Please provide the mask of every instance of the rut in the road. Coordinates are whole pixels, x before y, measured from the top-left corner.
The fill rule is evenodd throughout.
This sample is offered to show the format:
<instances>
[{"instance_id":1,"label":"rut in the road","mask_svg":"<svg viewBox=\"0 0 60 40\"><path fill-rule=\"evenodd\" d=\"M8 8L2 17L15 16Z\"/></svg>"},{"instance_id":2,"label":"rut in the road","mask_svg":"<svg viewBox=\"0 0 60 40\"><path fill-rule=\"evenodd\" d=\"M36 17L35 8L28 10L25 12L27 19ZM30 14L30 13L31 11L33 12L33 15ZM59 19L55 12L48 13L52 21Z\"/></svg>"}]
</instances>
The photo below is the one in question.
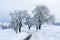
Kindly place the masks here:
<instances>
[{"instance_id":1,"label":"rut in the road","mask_svg":"<svg viewBox=\"0 0 60 40\"><path fill-rule=\"evenodd\" d=\"M29 40L31 38L32 34L29 35L29 36L24 39L25 40Z\"/></svg>"}]
</instances>

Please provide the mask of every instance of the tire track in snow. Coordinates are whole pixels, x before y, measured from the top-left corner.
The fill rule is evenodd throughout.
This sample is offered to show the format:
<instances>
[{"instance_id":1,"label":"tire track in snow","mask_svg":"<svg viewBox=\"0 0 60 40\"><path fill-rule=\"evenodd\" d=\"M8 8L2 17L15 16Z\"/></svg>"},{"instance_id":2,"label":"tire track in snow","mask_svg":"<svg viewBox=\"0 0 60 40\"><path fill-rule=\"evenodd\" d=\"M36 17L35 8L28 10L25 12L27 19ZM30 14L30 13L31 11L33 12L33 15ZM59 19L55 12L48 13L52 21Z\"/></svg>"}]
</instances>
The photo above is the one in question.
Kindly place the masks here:
<instances>
[{"instance_id":1,"label":"tire track in snow","mask_svg":"<svg viewBox=\"0 0 60 40\"><path fill-rule=\"evenodd\" d=\"M28 35L30 36L28 36L23 40L29 40L31 38L32 34Z\"/></svg>"}]
</instances>

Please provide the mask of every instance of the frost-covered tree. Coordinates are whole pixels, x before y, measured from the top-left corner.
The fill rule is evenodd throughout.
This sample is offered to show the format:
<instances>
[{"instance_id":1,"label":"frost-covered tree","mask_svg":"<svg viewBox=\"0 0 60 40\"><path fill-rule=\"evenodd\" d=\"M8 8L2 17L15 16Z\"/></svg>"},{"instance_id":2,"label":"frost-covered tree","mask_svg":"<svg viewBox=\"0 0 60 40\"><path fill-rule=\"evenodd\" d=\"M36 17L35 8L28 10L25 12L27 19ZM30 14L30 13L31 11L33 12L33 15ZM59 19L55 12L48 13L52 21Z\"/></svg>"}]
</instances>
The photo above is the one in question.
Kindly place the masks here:
<instances>
[{"instance_id":1,"label":"frost-covered tree","mask_svg":"<svg viewBox=\"0 0 60 40\"><path fill-rule=\"evenodd\" d=\"M16 10L12 13L10 13L12 19L11 22L12 26L13 24L12 28L14 26L15 31L16 29L16 34L18 29L20 33L21 32L22 22L22 20L26 17L27 11L26 10L22 11L24 10Z\"/></svg>"},{"instance_id":2,"label":"frost-covered tree","mask_svg":"<svg viewBox=\"0 0 60 40\"><path fill-rule=\"evenodd\" d=\"M46 6L42 5L38 5L33 11L34 15L35 13L34 17L37 30L38 28L41 29L41 25L45 22L49 22L47 21L52 22L53 19L54 21L54 17L49 14L50 12L48 8Z\"/></svg>"},{"instance_id":3,"label":"frost-covered tree","mask_svg":"<svg viewBox=\"0 0 60 40\"><path fill-rule=\"evenodd\" d=\"M26 24L27 24L29 29L30 29L30 28L32 25L32 19L29 14L27 14L26 19L25 25Z\"/></svg>"},{"instance_id":4,"label":"frost-covered tree","mask_svg":"<svg viewBox=\"0 0 60 40\"><path fill-rule=\"evenodd\" d=\"M14 12L15 13L10 13L11 19L9 26L15 30L17 34L18 22L18 21L16 13Z\"/></svg>"},{"instance_id":5,"label":"frost-covered tree","mask_svg":"<svg viewBox=\"0 0 60 40\"><path fill-rule=\"evenodd\" d=\"M49 17L47 17L46 22L49 23L54 24L55 22L55 16L53 15L49 15Z\"/></svg>"}]
</instances>

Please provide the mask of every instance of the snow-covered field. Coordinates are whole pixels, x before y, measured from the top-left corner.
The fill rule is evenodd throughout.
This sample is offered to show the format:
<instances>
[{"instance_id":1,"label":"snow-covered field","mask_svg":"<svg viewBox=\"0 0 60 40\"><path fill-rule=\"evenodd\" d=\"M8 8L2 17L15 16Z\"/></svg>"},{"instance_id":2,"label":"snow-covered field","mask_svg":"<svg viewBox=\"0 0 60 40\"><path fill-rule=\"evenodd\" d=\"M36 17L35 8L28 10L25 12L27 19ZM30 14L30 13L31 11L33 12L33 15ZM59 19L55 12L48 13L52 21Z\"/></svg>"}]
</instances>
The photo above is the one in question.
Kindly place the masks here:
<instances>
[{"instance_id":1,"label":"snow-covered field","mask_svg":"<svg viewBox=\"0 0 60 40\"><path fill-rule=\"evenodd\" d=\"M31 30L27 30L29 29L25 26L26 27L22 27L22 32L21 33L17 33L17 35L13 29L10 29L0 30L0 40L24 40L28 35L32 34L31 38L29 39L32 40L60 40L60 26L51 25L47 25L46 24L42 25L42 26L41 30L37 30L36 31L35 26L31 27Z\"/></svg>"},{"instance_id":2,"label":"snow-covered field","mask_svg":"<svg viewBox=\"0 0 60 40\"><path fill-rule=\"evenodd\" d=\"M11 29L6 29L4 30L0 30L0 40L22 40L28 36L30 34L24 33L26 32L17 33L17 34Z\"/></svg>"}]
</instances>

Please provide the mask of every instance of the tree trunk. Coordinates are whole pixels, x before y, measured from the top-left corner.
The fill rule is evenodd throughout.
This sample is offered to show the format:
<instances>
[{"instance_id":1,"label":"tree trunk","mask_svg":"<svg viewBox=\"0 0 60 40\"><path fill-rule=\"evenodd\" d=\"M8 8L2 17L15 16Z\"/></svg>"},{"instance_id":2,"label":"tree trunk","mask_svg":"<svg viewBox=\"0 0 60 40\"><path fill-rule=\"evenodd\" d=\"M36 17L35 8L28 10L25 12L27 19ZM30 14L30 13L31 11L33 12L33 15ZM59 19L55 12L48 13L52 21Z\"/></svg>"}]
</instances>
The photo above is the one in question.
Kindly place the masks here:
<instances>
[{"instance_id":1,"label":"tree trunk","mask_svg":"<svg viewBox=\"0 0 60 40\"><path fill-rule=\"evenodd\" d=\"M32 25L27 26L29 27L29 31L30 30L31 26Z\"/></svg>"},{"instance_id":2,"label":"tree trunk","mask_svg":"<svg viewBox=\"0 0 60 40\"><path fill-rule=\"evenodd\" d=\"M20 21L19 26L20 24L19 28L19 32L21 32L21 29L22 25Z\"/></svg>"},{"instance_id":3,"label":"tree trunk","mask_svg":"<svg viewBox=\"0 0 60 40\"><path fill-rule=\"evenodd\" d=\"M17 28L14 28L14 32L15 30L17 34Z\"/></svg>"},{"instance_id":4,"label":"tree trunk","mask_svg":"<svg viewBox=\"0 0 60 40\"><path fill-rule=\"evenodd\" d=\"M39 26L39 31L41 28L41 23Z\"/></svg>"},{"instance_id":5,"label":"tree trunk","mask_svg":"<svg viewBox=\"0 0 60 40\"><path fill-rule=\"evenodd\" d=\"M39 22L39 31L41 29L41 25L42 23L40 19L38 20Z\"/></svg>"},{"instance_id":6,"label":"tree trunk","mask_svg":"<svg viewBox=\"0 0 60 40\"><path fill-rule=\"evenodd\" d=\"M19 27L19 32L21 32L21 27Z\"/></svg>"},{"instance_id":7,"label":"tree trunk","mask_svg":"<svg viewBox=\"0 0 60 40\"><path fill-rule=\"evenodd\" d=\"M16 32L17 34L17 29Z\"/></svg>"},{"instance_id":8,"label":"tree trunk","mask_svg":"<svg viewBox=\"0 0 60 40\"><path fill-rule=\"evenodd\" d=\"M36 30L38 30L38 25L36 25Z\"/></svg>"}]
</instances>

